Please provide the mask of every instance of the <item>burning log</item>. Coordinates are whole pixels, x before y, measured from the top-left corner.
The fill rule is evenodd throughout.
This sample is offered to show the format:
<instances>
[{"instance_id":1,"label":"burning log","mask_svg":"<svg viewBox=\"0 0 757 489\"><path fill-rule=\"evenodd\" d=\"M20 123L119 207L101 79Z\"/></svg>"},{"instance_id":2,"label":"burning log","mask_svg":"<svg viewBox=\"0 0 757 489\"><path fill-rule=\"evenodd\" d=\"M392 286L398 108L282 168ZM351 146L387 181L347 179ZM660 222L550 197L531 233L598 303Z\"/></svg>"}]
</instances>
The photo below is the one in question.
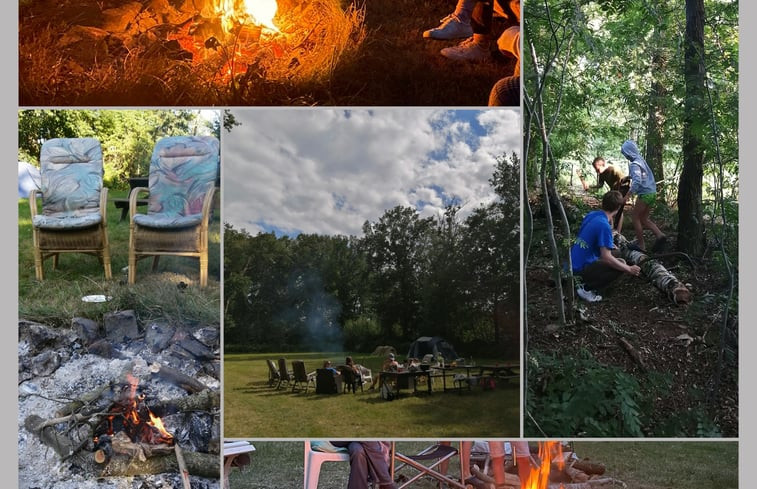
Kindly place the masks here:
<instances>
[{"instance_id":1,"label":"burning log","mask_svg":"<svg viewBox=\"0 0 757 489\"><path fill-rule=\"evenodd\" d=\"M220 407L220 392L206 389L198 393L181 398L162 401L158 402L153 405L153 410L164 414L176 412L201 411L211 411Z\"/></svg>"},{"instance_id":2,"label":"burning log","mask_svg":"<svg viewBox=\"0 0 757 489\"><path fill-rule=\"evenodd\" d=\"M621 257L625 259L627 263L638 265L643 273L657 288L666 293L670 300L676 304L689 304L693 299L691 291L671 273L657 261L645 254L629 248L629 243L624 236L618 233L614 233L614 240L615 244L620 250Z\"/></svg>"},{"instance_id":3,"label":"burning log","mask_svg":"<svg viewBox=\"0 0 757 489\"><path fill-rule=\"evenodd\" d=\"M547 487L550 489L594 489L615 488L619 487L626 488L627 484L622 481L610 477L606 478L591 479L585 482L575 483L551 484Z\"/></svg>"},{"instance_id":4,"label":"burning log","mask_svg":"<svg viewBox=\"0 0 757 489\"><path fill-rule=\"evenodd\" d=\"M125 455L115 454L104 466L96 462L95 454L88 454L77 458L76 462L88 473L103 477L150 475L162 473L179 473L180 469L173 447L169 453L156 455L142 460ZM214 479L218 479L220 472L220 464L218 455L193 452L188 452L183 454L185 465L185 470L191 475Z\"/></svg>"}]
</instances>

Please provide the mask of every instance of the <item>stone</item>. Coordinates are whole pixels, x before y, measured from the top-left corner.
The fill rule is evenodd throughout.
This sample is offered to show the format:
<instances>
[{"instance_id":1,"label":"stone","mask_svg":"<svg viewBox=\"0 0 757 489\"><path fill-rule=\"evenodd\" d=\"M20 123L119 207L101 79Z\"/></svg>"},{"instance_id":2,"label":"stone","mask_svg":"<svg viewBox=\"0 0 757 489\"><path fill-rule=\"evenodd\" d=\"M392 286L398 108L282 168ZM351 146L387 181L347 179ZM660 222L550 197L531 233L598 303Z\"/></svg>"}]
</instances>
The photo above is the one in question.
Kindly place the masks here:
<instances>
[{"instance_id":1,"label":"stone","mask_svg":"<svg viewBox=\"0 0 757 489\"><path fill-rule=\"evenodd\" d=\"M87 318L76 317L72 319L72 326L78 337L82 340L85 345L89 345L98 340L102 337L99 324L95 321Z\"/></svg>"},{"instance_id":2,"label":"stone","mask_svg":"<svg viewBox=\"0 0 757 489\"><path fill-rule=\"evenodd\" d=\"M121 358L120 352L116 351L110 341L104 339L100 339L88 346L88 353L99 356L103 358L109 359L116 358Z\"/></svg>"},{"instance_id":3,"label":"stone","mask_svg":"<svg viewBox=\"0 0 757 489\"><path fill-rule=\"evenodd\" d=\"M59 368L61 361L60 355L54 351L45 351L32 359L31 364L31 368L32 372L35 377L51 375L53 373Z\"/></svg>"},{"instance_id":4,"label":"stone","mask_svg":"<svg viewBox=\"0 0 757 489\"><path fill-rule=\"evenodd\" d=\"M214 326L207 326L194 331L191 335L209 348L214 350L218 348L219 346L220 331L218 327Z\"/></svg>"},{"instance_id":5,"label":"stone","mask_svg":"<svg viewBox=\"0 0 757 489\"><path fill-rule=\"evenodd\" d=\"M142 10L142 4L138 2L131 2L119 7L107 9L102 12L103 20L102 29L113 33L117 33L126 31L130 24Z\"/></svg>"},{"instance_id":6,"label":"stone","mask_svg":"<svg viewBox=\"0 0 757 489\"><path fill-rule=\"evenodd\" d=\"M117 343L126 342L139 336L139 332L137 323L136 316L133 310L128 310L105 314L103 319L106 338Z\"/></svg>"},{"instance_id":7,"label":"stone","mask_svg":"<svg viewBox=\"0 0 757 489\"><path fill-rule=\"evenodd\" d=\"M153 353L159 353L168 347L175 333L176 328L170 325L153 322L146 326L145 331L145 340L148 346Z\"/></svg>"}]
</instances>

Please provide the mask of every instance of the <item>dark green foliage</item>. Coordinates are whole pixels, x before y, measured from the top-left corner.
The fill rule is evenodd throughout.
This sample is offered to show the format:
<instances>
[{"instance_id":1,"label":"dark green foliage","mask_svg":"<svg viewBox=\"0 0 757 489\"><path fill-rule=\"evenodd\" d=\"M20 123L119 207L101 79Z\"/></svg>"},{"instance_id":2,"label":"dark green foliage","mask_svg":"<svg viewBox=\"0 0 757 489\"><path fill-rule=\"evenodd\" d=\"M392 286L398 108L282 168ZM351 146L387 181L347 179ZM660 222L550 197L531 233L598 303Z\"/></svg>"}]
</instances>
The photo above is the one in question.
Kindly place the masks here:
<instances>
[{"instance_id":1,"label":"dark green foliage","mask_svg":"<svg viewBox=\"0 0 757 489\"><path fill-rule=\"evenodd\" d=\"M529 410L537 419L538 427L528 420L525 428L526 436L541 436L540 429L549 437L578 435L589 437L644 437L644 429L651 421L645 418L646 406L656 393L642 388L636 379L619 368L603 366L597 362L587 350L581 350L574 356L561 356L530 352L528 363L528 386Z\"/></svg>"}]
</instances>

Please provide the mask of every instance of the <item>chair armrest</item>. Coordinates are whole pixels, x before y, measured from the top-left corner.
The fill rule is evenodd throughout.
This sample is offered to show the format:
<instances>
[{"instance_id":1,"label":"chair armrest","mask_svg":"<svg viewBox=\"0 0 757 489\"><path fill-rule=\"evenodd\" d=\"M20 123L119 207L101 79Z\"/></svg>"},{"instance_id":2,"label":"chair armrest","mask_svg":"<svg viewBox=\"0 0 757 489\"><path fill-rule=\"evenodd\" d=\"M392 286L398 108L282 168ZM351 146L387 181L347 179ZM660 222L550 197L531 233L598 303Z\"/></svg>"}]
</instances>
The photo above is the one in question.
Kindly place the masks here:
<instances>
[{"instance_id":1,"label":"chair armrest","mask_svg":"<svg viewBox=\"0 0 757 489\"><path fill-rule=\"evenodd\" d=\"M37 189L32 189L29 195L29 199L30 211L32 218L38 214L37 205L37 194L43 195L42 194L41 190Z\"/></svg>"},{"instance_id":2,"label":"chair armrest","mask_svg":"<svg viewBox=\"0 0 757 489\"><path fill-rule=\"evenodd\" d=\"M149 193L149 189L145 187L135 187L130 191L129 198L129 209L130 221L132 221L135 214L137 210L137 204L138 196L140 192L144 192Z\"/></svg>"},{"instance_id":3,"label":"chair armrest","mask_svg":"<svg viewBox=\"0 0 757 489\"><path fill-rule=\"evenodd\" d=\"M101 190L100 203L100 209L99 209L102 219L102 223L103 227L107 227L107 202L108 188L104 186Z\"/></svg>"},{"instance_id":4,"label":"chair armrest","mask_svg":"<svg viewBox=\"0 0 757 489\"><path fill-rule=\"evenodd\" d=\"M203 225L207 227L209 219L211 207L212 206L216 188L214 183L211 181L208 185L208 190L205 195L203 203L202 213L202 217Z\"/></svg>"}]
</instances>

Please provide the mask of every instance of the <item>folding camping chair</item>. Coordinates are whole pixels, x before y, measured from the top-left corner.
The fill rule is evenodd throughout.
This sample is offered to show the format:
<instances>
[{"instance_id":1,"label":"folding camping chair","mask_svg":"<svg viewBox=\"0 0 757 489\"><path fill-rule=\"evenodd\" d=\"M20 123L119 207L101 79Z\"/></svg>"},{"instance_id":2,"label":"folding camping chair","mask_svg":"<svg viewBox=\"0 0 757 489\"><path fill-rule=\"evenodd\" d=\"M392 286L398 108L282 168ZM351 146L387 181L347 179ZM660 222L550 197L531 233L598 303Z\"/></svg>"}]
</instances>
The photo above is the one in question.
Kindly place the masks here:
<instances>
[{"instance_id":1,"label":"folding camping chair","mask_svg":"<svg viewBox=\"0 0 757 489\"><path fill-rule=\"evenodd\" d=\"M409 486L422 477L430 477L448 485L448 487L459 489L466 489L466 485L458 479L452 477L442 473L437 470L440 465L458 454L458 449L448 445L433 445L421 451L419 454L407 456L396 451L395 442L392 442L391 451L391 469L392 478L396 480L395 473L396 472L408 466L418 471L418 473L398 486L398 489L402 489ZM424 462L430 462L433 461L430 465L424 465Z\"/></svg>"}]
</instances>

